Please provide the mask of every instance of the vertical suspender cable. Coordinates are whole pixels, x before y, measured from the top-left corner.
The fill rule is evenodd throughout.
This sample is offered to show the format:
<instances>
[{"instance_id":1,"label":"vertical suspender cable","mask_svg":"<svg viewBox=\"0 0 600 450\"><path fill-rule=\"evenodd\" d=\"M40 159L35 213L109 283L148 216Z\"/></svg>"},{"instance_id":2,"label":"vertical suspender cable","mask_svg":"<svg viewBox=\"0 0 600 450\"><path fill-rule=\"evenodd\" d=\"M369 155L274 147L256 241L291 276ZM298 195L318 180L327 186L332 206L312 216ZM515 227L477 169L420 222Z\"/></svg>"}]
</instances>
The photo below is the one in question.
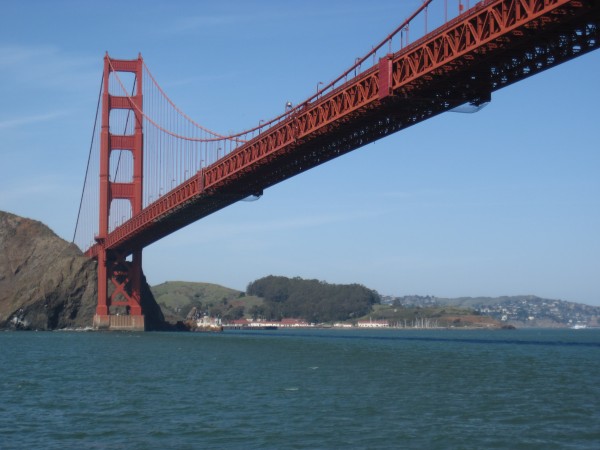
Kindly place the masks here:
<instances>
[{"instance_id":1,"label":"vertical suspender cable","mask_svg":"<svg viewBox=\"0 0 600 450\"><path fill-rule=\"evenodd\" d=\"M117 178L123 150L119 151L119 156L115 170L114 180L117 181ZM127 113L123 134L127 134L127 129L129 122L130 114L134 111L130 108ZM137 79L134 79L131 96L133 96L135 89ZM127 94L127 92L124 93Z\"/></svg>"},{"instance_id":2,"label":"vertical suspender cable","mask_svg":"<svg viewBox=\"0 0 600 450\"><path fill-rule=\"evenodd\" d=\"M72 243L74 243L79 223L80 217L87 180L89 170L94 139L97 127L97 121L99 110L102 94L102 90L104 78L104 74L103 72L101 79L100 87L97 104L97 108L95 116L93 131L89 149L88 158L84 180L84 184L82 190L79 207L75 228L73 236Z\"/></svg>"}]
</instances>

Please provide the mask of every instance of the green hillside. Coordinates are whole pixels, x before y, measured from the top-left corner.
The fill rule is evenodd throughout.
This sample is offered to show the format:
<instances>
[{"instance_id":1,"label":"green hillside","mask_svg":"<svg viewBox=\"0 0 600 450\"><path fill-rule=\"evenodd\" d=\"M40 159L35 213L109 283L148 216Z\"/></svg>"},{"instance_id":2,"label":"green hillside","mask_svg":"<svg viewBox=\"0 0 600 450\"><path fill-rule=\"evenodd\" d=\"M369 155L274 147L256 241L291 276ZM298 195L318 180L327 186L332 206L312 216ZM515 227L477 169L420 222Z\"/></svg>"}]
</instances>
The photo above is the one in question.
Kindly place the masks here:
<instances>
[{"instance_id":1,"label":"green hillside","mask_svg":"<svg viewBox=\"0 0 600 450\"><path fill-rule=\"evenodd\" d=\"M316 280L308 280L275 276L268 276L249 283L247 293L210 283L174 281L169 281L151 288L154 296L167 319L172 322L184 320L190 310L194 307L199 311L226 320L233 320L243 317L276 320L286 317L302 318L310 322L319 323L332 323L338 321L345 321L353 323L359 320L385 320L398 326L438 327L487 327L500 326L499 322L477 312L472 308L472 304L482 302L482 298L446 299L436 299L436 305L382 305L378 293L360 285L336 285Z\"/></svg>"},{"instance_id":2,"label":"green hillside","mask_svg":"<svg viewBox=\"0 0 600 450\"><path fill-rule=\"evenodd\" d=\"M256 314L271 320L280 320L285 317L291 317L302 318L312 323L320 323L338 321L352 320L369 313L374 305L380 303L380 297L377 292L358 284L331 284L318 280L303 279L299 277L291 278L271 275L254 281L248 285L247 292L264 298L265 303Z\"/></svg>"},{"instance_id":3,"label":"green hillside","mask_svg":"<svg viewBox=\"0 0 600 450\"><path fill-rule=\"evenodd\" d=\"M262 304L262 299L252 296L246 296L244 292L209 283L176 281L170 281L151 287L152 292L157 302L161 307L165 316L179 320L184 319L190 310L195 307L200 311L205 312L211 315L229 319L242 317L245 311L249 311L252 306Z\"/></svg>"}]
</instances>

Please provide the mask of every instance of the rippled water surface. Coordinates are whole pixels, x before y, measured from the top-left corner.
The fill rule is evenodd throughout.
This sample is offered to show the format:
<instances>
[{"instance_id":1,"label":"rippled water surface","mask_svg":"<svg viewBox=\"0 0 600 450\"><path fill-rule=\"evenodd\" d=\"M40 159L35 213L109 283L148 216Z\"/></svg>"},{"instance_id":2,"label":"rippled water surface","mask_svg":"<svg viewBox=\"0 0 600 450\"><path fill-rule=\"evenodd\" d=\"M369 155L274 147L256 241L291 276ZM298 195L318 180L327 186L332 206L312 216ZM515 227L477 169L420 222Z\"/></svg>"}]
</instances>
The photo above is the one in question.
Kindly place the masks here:
<instances>
[{"instance_id":1,"label":"rippled water surface","mask_svg":"<svg viewBox=\"0 0 600 450\"><path fill-rule=\"evenodd\" d=\"M600 330L431 331L281 330L245 332L227 331L221 334L37 332L0 332L0 448L87 449L221 449L348 448L367 449L407 448L514 449L600 449Z\"/></svg>"}]
</instances>

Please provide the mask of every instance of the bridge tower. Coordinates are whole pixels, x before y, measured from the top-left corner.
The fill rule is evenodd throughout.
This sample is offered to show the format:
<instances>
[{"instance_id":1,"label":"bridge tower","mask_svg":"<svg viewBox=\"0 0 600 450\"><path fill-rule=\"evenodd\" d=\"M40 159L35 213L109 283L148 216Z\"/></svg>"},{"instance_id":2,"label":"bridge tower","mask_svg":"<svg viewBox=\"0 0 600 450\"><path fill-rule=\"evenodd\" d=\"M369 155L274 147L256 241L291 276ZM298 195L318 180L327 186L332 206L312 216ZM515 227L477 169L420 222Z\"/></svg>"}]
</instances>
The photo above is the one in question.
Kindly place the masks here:
<instances>
[{"instance_id":1,"label":"bridge tower","mask_svg":"<svg viewBox=\"0 0 600 450\"><path fill-rule=\"evenodd\" d=\"M144 330L144 318L141 306L142 249L136 250L130 255L106 249L105 240L109 232L109 219L112 201L120 199L129 200L132 216L140 212L143 208L142 192L143 188L143 112L142 77L143 61L140 54L136 60L121 60L111 59L107 54L104 59L104 71L102 101L102 115L100 145L99 231L95 239L99 246L98 257L98 302L93 324L96 329L109 329ZM133 172L128 182L119 182L110 179L111 167L111 153L116 150L131 152L133 163ZM109 81L111 73L128 72L135 74L135 94L122 96L112 95L109 91ZM135 122L133 134L119 134L111 132L110 122L112 110L129 110Z\"/></svg>"}]
</instances>

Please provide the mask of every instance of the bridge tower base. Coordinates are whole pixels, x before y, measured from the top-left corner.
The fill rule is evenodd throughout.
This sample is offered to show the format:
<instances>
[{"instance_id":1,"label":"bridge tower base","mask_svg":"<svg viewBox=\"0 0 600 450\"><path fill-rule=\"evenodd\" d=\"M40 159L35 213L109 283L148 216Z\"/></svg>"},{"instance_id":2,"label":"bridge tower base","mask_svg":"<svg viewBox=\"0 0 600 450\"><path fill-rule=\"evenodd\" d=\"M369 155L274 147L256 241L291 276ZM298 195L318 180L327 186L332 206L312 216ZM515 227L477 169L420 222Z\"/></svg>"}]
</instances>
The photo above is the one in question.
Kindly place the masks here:
<instances>
[{"instance_id":1,"label":"bridge tower base","mask_svg":"<svg viewBox=\"0 0 600 450\"><path fill-rule=\"evenodd\" d=\"M93 329L101 331L145 331L145 320L144 315L102 315L96 314L93 319Z\"/></svg>"}]
</instances>

